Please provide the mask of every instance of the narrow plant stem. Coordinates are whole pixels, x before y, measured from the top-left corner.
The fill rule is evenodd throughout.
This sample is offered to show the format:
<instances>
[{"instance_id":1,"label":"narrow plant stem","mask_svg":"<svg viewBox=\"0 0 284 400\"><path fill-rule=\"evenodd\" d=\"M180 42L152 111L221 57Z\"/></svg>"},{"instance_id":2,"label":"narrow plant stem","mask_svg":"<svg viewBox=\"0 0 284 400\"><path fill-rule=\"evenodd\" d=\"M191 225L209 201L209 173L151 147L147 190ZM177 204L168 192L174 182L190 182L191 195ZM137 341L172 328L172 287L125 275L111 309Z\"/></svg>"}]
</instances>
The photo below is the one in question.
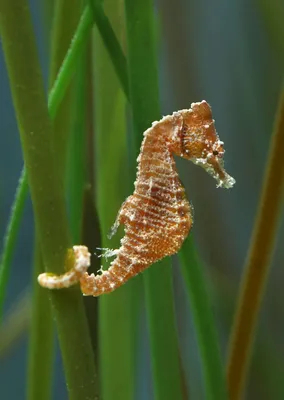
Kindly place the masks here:
<instances>
[{"instance_id":1,"label":"narrow plant stem","mask_svg":"<svg viewBox=\"0 0 284 400\"><path fill-rule=\"evenodd\" d=\"M184 388L182 380L182 371L179 356L179 350L176 327L172 278L172 264L170 259L166 259L156 264L152 267L152 271L146 271L143 276L144 282L147 318L148 322L150 338L151 362L153 377L155 399L184 399Z\"/></svg>"},{"instance_id":2,"label":"narrow plant stem","mask_svg":"<svg viewBox=\"0 0 284 400\"><path fill-rule=\"evenodd\" d=\"M28 400L36 400L45 396L46 400L50 398L52 386L52 365L54 349L54 334L50 303L49 299L48 292L39 286L37 280L37 276L44 271L42 260L41 252L38 241L36 241L36 249L34 270L32 323L29 347L28 390ZM52 26L51 51L51 59L49 75L50 86L52 87L70 43L77 24L80 11L80 0L73 1L71 9L68 0L58 0L55 5L54 16ZM72 105L72 85L69 85L61 102L53 122L53 147L57 166L56 171L57 175L61 176L62 181L65 182L66 168L66 157L68 148L67 144L69 139L70 127L73 114Z\"/></svg>"},{"instance_id":3,"label":"narrow plant stem","mask_svg":"<svg viewBox=\"0 0 284 400\"><path fill-rule=\"evenodd\" d=\"M23 169L19 181L11 214L13 217L9 219L9 222L7 228L7 232L5 236L3 253L0 265L0 323L1 325L3 314L3 306L6 292L6 288L9 276L10 267L17 238L17 234L23 213L26 198L28 190L28 185L27 180L26 171L27 170Z\"/></svg>"},{"instance_id":4,"label":"narrow plant stem","mask_svg":"<svg viewBox=\"0 0 284 400\"><path fill-rule=\"evenodd\" d=\"M73 0L71 8L69 0L57 0L55 4L54 17L52 26L51 49L49 79L49 85L52 88L69 47L71 40L76 28L81 10L81 0ZM64 96L59 106L53 122L53 143L57 166L57 172L61 174L64 182L66 173L66 160L68 148L68 144L73 113L72 107L74 98L73 93L73 78L64 91ZM85 35L82 35L86 41L79 43L78 51L82 58L82 52L86 45L87 41Z\"/></svg>"},{"instance_id":5,"label":"narrow plant stem","mask_svg":"<svg viewBox=\"0 0 284 400\"><path fill-rule=\"evenodd\" d=\"M101 0L89 0L89 6L93 14L94 22L95 23L104 43L106 49L111 59L113 65L115 69L122 88L128 100L129 100L129 94L128 81L126 59L123 52L118 39L107 16L104 11Z\"/></svg>"},{"instance_id":6,"label":"narrow plant stem","mask_svg":"<svg viewBox=\"0 0 284 400\"><path fill-rule=\"evenodd\" d=\"M57 273L63 273L67 249L70 244L63 186L60 178L56 173L56 168L54 154L52 150L52 131L47 108L41 72L36 49L34 34L27 2L23 0L16 0L12 3L8 0L0 0L0 29L3 47L20 134L30 187L36 223L45 270ZM78 287L64 291L50 291L56 321L70 399L77 400L84 398L96 399L96 375L91 346L81 294Z\"/></svg>"},{"instance_id":7,"label":"narrow plant stem","mask_svg":"<svg viewBox=\"0 0 284 400\"><path fill-rule=\"evenodd\" d=\"M68 194L70 205L70 223L72 238L74 243L79 243L81 238L81 234L83 211L83 202L86 173L85 155L86 147L86 109L87 105L86 92L87 84L86 69L86 53L85 51L78 65L78 72L76 78L76 103L73 112L74 115L72 133L70 138L69 149L68 180Z\"/></svg>"},{"instance_id":8,"label":"narrow plant stem","mask_svg":"<svg viewBox=\"0 0 284 400\"><path fill-rule=\"evenodd\" d=\"M198 345L201 357L202 368L205 381L206 400L222 400L227 399L227 394L224 369L222 363L216 328L214 322L210 301L206 284L206 280L203 273L203 269L193 243L192 238L188 238L185 242L179 254L181 264L182 272L190 302L197 338Z\"/></svg>"},{"instance_id":9,"label":"narrow plant stem","mask_svg":"<svg viewBox=\"0 0 284 400\"><path fill-rule=\"evenodd\" d=\"M53 120L60 104L72 77L81 55L84 50L86 46L87 39L91 29L93 21L91 12L87 7L82 14L76 31L71 41L70 46L63 61L61 66L58 71L57 76L53 78L54 82L49 94L48 103L50 116Z\"/></svg>"},{"instance_id":10,"label":"narrow plant stem","mask_svg":"<svg viewBox=\"0 0 284 400\"><path fill-rule=\"evenodd\" d=\"M128 186L128 175L126 159L126 122L125 113L126 99L109 52L106 46L106 39L102 40L101 33L97 26L94 30L93 42L94 60L93 68L94 78L94 95L95 111L94 115L95 145L96 200L102 235L102 247L118 248L120 243L118 234L112 239L111 244L107 239L107 235L116 217L118 211L127 194ZM140 281L133 280L108 296L99 297L99 357L101 392L103 400L131 400L136 397L135 387L137 372L135 360L136 358L135 343L137 339L136 330L138 316L137 305L140 293L139 286ZM123 1L104 0L104 8L113 25L119 41L123 42L124 37L123 22L121 16L123 9Z\"/></svg>"},{"instance_id":11,"label":"narrow plant stem","mask_svg":"<svg viewBox=\"0 0 284 400\"><path fill-rule=\"evenodd\" d=\"M53 322L50 303L47 291L40 286L37 281L37 276L44 271L39 244L36 240L33 279L32 315L30 327L30 340L29 351L28 370L27 393L27 399L32 400L50 400L52 397L52 371L54 355L54 335Z\"/></svg>"},{"instance_id":12,"label":"narrow plant stem","mask_svg":"<svg viewBox=\"0 0 284 400\"><path fill-rule=\"evenodd\" d=\"M100 229L97 211L94 205L93 194L93 189L90 184L85 187L83 202L83 212L81 230L82 243L84 243L88 248L91 254L95 253L97 247L101 247ZM87 296L84 299L84 303L89 329L91 340L95 355L95 363L98 364L99 356L101 352L98 340L98 306L99 298ZM97 273L101 266L101 259L92 256L91 265L89 269L89 273ZM102 398L102 388L99 384L101 396ZM102 375L101 366L100 368L100 378Z\"/></svg>"},{"instance_id":13,"label":"narrow plant stem","mask_svg":"<svg viewBox=\"0 0 284 400\"><path fill-rule=\"evenodd\" d=\"M240 400L243 396L243 392L250 360L252 346L260 308L267 280L277 232L279 215L283 199L284 170L283 163L284 135L284 90L282 89L275 125L275 129L271 141L263 187L255 224L248 253L248 256L242 279L239 298L230 341L227 372L230 400Z\"/></svg>"},{"instance_id":14,"label":"narrow plant stem","mask_svg":"<svg viewBox=\"0 0 284 400\"><path fill-rule=\"evenodd\" d=\"M182 391L181 372L179 362L179 353L173 302L171 263L169 259L161 262L143 274L146 300L146 306L150 336L151 359L154 382L155 399L182 399ZM137 0L125 0L126 22L130 94L133 119L136 135L135 151L138 153L142 137L142 133L150 126L152 122L160 118L158 79L155 43L154 38L154 12L152 0L141 1Z\"/></svg>"},{"instance_id":15,"label":"narrow plant stem","mask_svg":"<svg viewBox=\"0 0 284 400\"><path fill-rule=\"evenodd\" d=\"M42 0L40 4L39 15L40 21L42 22L43 30L43 37L44 41L43 45L49 52L50 46L50 38L51 40L50 33L50 29L52 25L52 22L54 14L55 4L55 0Z\"/></svg>"}]
</instances>

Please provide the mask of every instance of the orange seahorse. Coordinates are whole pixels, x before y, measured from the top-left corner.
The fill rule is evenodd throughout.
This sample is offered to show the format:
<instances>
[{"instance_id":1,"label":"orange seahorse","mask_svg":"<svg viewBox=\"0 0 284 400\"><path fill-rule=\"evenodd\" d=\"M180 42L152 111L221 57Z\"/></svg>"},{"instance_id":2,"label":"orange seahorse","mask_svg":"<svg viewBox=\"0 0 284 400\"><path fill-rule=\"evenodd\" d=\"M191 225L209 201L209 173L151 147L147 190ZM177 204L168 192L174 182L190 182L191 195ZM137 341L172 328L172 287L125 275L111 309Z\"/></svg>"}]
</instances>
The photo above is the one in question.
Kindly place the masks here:
<instances>
[{"instance_id":1,"label":"orange seahorse","mask_svg":"<svg viewBox=\"0 0 284 400\"><path fill-rule=\"evenodd\" d=\"M87 248L83 246L74 246L75 265L71 270L60 276L47 273L41 274L38 278L40 284L51 289L56 288L68 287L79 281L83 294L95 296L111 292L136 275L160 259L177 253L189 232L192 224L192 218L190 205L185 195L185 191L179 179L173 155L177 155L192 161L201 166L217 180L217 187L231 188L236 181L226 173L223 167L224 147L216 132L210 106L204 101L191 104L191 108L175 112L170 116L163 117L160 121L153 123L151 128L145 131L138 162L138 170L134 193L126 199L119 210L117 218L112 230L113 235L119 225L123 224L125 228L125 235L121 241L121 247L117 250L107 252L106 257L116 255L107 270L102 270L100 274L90 275L86 272L90 262L90 255Z\"/></svg>"}]
</instances>

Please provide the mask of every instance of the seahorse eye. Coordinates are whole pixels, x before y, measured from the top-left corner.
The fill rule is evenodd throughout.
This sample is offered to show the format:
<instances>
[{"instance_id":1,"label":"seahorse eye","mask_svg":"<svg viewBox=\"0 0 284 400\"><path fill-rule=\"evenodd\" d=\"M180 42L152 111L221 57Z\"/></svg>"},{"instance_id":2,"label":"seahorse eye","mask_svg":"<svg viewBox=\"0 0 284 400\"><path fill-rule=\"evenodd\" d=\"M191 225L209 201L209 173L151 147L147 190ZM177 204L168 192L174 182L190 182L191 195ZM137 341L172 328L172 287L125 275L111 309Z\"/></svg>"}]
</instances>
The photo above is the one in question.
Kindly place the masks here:
<instances>
[{"instance_id":1,"label":"seahorse eye","mask_svg":"<svg viewBox=\"0 0 284 400\"><path fill-rule=\"evenodd\" d=\"M220 153L216 150L214 150L213 153L214 156L216 156Z\"/></svg>"}]
</instances>

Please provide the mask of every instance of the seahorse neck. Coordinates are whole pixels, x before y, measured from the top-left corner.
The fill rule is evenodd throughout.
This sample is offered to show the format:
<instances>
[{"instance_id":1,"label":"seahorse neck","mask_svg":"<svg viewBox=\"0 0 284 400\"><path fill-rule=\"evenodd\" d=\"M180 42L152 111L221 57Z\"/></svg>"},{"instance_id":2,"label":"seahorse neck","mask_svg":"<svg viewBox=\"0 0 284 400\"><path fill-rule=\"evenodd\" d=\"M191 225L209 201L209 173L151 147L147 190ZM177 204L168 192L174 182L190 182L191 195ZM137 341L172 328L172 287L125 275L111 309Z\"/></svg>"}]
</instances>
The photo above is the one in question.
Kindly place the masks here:
<instances>
[{"instance_id":1,"label":"seahorse neck","mask_svg":"<svg viewBox=\"0 0 284 400\"><path fill-rule=\"evenodd\" d=\"M160 130L154 128L147 132L146 133L144 139L141 146L141 151L138 160L139 166L142 162L146 162L150 164L157 164L158 161L172 163L174 159L172 154L169 148L169 141L168 134Z\"/></svg>"},{"instance_id":2,"label":"seahorse neck","mask_svg":"<svg viewBox=\"0 0 284 400\"><path fill-rule=\"evenodd\" d=\"M138 170L135 184L135 188L140 192L140 183L143 182L142 186L144 187L148 184L150 188L154 182L158 182L161 186L166 186L174 181L177 186L179 181L174 158L169 145L169 130L159 129L159 126L155 127L145 132L144 139L141 146L141 151L138 160Z\"/></svg>"}]
</instances>

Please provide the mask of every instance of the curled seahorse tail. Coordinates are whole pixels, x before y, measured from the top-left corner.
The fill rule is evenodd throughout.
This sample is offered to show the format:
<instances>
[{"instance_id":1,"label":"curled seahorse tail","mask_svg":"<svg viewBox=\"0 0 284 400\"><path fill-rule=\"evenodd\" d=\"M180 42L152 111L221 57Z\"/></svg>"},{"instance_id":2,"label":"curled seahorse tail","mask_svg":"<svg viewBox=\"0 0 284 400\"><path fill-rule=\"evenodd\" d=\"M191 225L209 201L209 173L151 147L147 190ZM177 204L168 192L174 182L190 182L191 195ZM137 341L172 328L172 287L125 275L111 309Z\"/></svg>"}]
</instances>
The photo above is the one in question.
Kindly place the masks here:
<instances>
[{"instance_id":1,"label":"curled seahorse tail","mask_svg":"<svg viewBox=\"0 0 284 400\"><path fill-rule=\"evenodd\" d=\"M38 283L43 287L50 289L56 289L67 288L77 283L78 283L83 272L79 272L74 269L71 270L61 275L56 275L52 273L43 273L38 276Z\"/></svg>"},{"instance_id":2,"label":"curled seahorse tail","mask_svg":"<svg viewBox=\"0 0 284 400\"><path fill-rule=\"evenodd\" d=\"M67 288L79 282L81 276L85 273L90 265L90 254L87 247L79 245L80 246L73 246L74 257L75 259L75 264L73 268L65 273L61 275L57 275L52 273L43 273L38 276L38 281L41 286L46 288L53 289Z\"/></svg>"}]
</instances>

